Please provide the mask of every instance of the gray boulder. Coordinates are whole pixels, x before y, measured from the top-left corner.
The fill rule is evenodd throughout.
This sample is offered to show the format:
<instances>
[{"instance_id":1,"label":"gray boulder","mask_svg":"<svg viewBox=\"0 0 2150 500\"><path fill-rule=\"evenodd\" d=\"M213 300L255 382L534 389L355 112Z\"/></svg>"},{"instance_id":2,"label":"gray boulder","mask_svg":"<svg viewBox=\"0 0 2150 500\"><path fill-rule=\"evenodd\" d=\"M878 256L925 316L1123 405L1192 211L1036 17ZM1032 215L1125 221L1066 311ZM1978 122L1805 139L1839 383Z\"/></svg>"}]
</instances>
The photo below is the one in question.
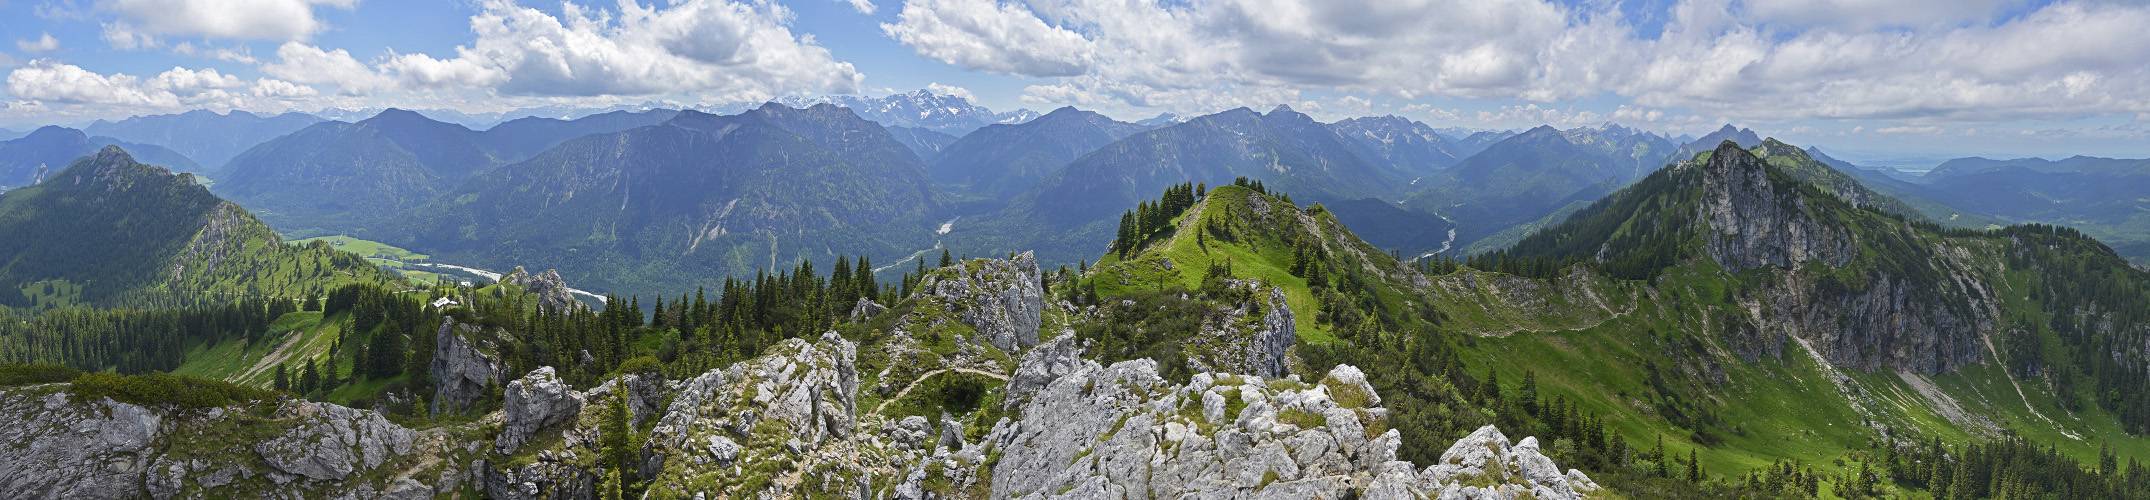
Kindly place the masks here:
<instances>
[{"instance_id":1,"label":"gray boulder","mask_svg":"<svg viewBox=\"0 0 2150 500\"><path fill-rule=\"evenodd\" d=\"M523 378L509 383L506 391L501 420L501 432L495 443L495 451L501 454L512 454L539 432L574 420L585 404L584 397L559 380L550 366L535 370Z\"/></svg>"},{"instance_id":2,"label":"gray boulder","mask_svg":"<svg viewBox=\"0 0 2150 500\"><path fill-rule=\"evenodd\" d=\"M540 305L555 310L588 309L588 305L575 298L563 279L556 270L548 270L544 273L533 276L520 266L516 266L510 273L503 275L499 282L505 284L521 286L525 291L538 297Z\"/></svg>"}]
</instances>

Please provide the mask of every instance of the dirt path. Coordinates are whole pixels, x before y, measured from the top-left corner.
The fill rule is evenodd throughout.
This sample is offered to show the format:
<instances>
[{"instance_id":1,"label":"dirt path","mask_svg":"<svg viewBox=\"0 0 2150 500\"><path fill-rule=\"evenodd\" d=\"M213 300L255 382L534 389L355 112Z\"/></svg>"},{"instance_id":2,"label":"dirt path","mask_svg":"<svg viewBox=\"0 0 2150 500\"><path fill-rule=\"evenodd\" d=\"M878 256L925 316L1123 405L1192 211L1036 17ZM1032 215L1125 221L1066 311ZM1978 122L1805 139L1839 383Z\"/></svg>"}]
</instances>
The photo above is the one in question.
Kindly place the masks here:
<instances>
[{"instance_id":1,"label":"dirt path","mask_svg":"<svg viewBox=\"0 0 2150 500\"><path fill-rule=\"evenodd\" d=\"M1007 376L995 373L965 368L944 368L924 373L903 389L891 397L884 399L882 403L876 407L873 413L878 414L882 412L888 404L901 399L927 379L933 376L952 371L984 376L1007 382Z\"/></svg>"}]
</instances>

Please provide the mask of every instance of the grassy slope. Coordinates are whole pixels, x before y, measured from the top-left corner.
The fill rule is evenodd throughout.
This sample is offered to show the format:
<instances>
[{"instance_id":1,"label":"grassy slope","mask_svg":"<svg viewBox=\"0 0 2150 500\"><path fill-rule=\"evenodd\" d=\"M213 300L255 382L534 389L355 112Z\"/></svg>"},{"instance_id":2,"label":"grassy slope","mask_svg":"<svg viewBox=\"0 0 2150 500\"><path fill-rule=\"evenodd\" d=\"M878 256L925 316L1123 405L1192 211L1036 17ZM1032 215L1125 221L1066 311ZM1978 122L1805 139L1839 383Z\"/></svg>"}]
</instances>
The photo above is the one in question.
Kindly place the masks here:
<instances>
[{"instance_id":1,"label":"grassy slope","mask_svg":"<svg viewBox=\"0 0 2150 500\"><path fill-rule=\"evenodd\" d=\"M1724 290L1738 279L1703 261L1674 269L1656 285L1575 275L1555 280L1534 280L1467 269L1408 288L1447 317L1435 330L1468 337L1466 351L1496 367L1511 392L1526 370L1534 371L1545 397L1565 396L1588 413L1600 414L1634 446L1647 449L1660 434L1674 454L1694 448L1694 430L1678 428L1653 411L1645 366L1652 364L1669 371L1678 368L1669 343L1699 335L1711 363L1722 370L1724 383L1705 386L1702 405L1736 432L1715 431L1723 441L1700 450L1705 470L1719 477L1737 476L1780 459L1795 459L1831 473L1856 473L1872 444L1884 438L1868 421L1893 429L1895 439L1938 437L1953 444L2000 437L1976 422L1956 423L1911 384L1922 375L1839 370L1787 339L1781 355L1748 362L1732 354L1708 319L1712 311L1745 311L1725 301ZM1165 232L1128 262L1108 253L1087 275L1102 295L1179 286L1197 288L1209 263L1230 257L1236 277L1261 279L1283 288L1296 314L1302 343L1334 342L1329 325L1314 322L1314 301L1304 279L1288 274L1292 251L1276 238L1253 238L1234 243L1193 236L1193 231ZM1987 363L1928 379L1951 403L2012 433L2054 446L2076 459L2094 464L2100 444L2108 443L2123 457L2150 458L2150 439L2123 434L2113 416L2085 403L2085 411L2070 413L2055 406L2043 380L2012 380L1988 358ZM1216 189L1179 220L1180 228L1202 219L1222 220L1249 209L1244 188L1228 186ZM2011 311L2039 311L2024 291L2035 287L2035 271L2008 271L2006 286L1997 286ZM2020 319L2027 326L2045 324L2043 315L2033 313ZM1311 218L1325 225L1334 219L1310 209ZM1927 244L1943 243L1940 236L1926 235Z\"/></svg>"},{"instance_id":2,"label":"grassy slope","mask_svg":"<svg viewBox=\"0 0 2150 500\"><path fill-rule=\"evenodd\" d=\"M270 332L253 343L238 337L232 337L213 344L197 344L189 347L183 364L172 373L221 380L247 386L266 388L272 386L275 366L279 362L289 363L289 376L298 377L302 360L317 359L327 355L342 330L342 326L349 318L349 313L342 313L330 318L323 318L320 312L298 312L285 315L272 324ZM341 371L348 371L349 359L339 359L337 365Z\"/></svg>"}]
</instances>

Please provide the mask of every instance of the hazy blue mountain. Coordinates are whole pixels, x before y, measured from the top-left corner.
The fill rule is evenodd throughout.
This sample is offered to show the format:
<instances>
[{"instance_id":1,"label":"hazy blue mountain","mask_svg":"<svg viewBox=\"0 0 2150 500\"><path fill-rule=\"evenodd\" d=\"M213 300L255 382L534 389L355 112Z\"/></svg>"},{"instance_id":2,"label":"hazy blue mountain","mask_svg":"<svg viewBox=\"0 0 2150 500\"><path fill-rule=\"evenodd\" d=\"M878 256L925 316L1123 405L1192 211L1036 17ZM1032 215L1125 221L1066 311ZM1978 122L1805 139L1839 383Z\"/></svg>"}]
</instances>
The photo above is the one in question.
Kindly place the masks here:
<instances>
[{"instance_id":1,"label":"hazy blue mountain","mask_svg":"<svg viewBox=\"0 0 2150 500\"><path fill-rule=\"evenodd\" d=\"M21 187L34 183L42 173L48 176L65 168L77 158L95 153L105 146L116 145L130 151L139 151L141 161L182 172L199 172L204 169L183 155L161 146L127 142L105 137L91 137L79 130L47 125L19 138L0 142L0 186Z\"/></svg>"},{"instance_id":2,"label":"hazy blue mountain","mask_svg":"<svg viewBox=\"0 0 2150 500\"><path fill-rule=\"evenodd\" d=\"M908 147L920 158L930 160L951 144L957 141L958 137L924 128L912 127L893 126L886 127L891 135Z\"/></svg>"},{"instance_id":3,"label":"hazy blue mountain","mask_svg":"<svg viewBox=\"0 0 2150 500\"><path fill-rule=\"evenodd\" d=\"M959 250L980 252L1035 248L1047 262L1069 262L1096 255L1112 238L1121 213L1175 184L1195 181L1220 186L1240 177L1261 181L1270 192L1287 193L1303 204L1392 197L1409 181L1361 156L1356 145L1333 129L1285 106L1265 114L1242 108L1194 118L1177 125L1137 133L1076 159L1012 200L1005 209L974 219L964 218L949 236L949 245ZM1445 233L1447 226L1424 228L1424 232Z\"/></svg>"},{"instance_id":4,"label":"hazy blue mountain","mask_svg":"<svg viewBox=\"0 0 2150 500\"><path fill-rule=\"evenodd\" d=\"M1697 139L1678 143L1679 148L1667 157L1665 162L1674 162L1691 159L1697 154L1715 149L1720 143L1729 140L1743 148L1751 150L1762 145L1763 139L1750 129L1739 128L1727 124L1717 130Z\"/></svg>"},{"instance_id":5,"label":"hazy blue mountain","mask_svg":"<svg viewBox=\"0 0 2150 500\"><path fill-rule=\"evenodd\" d=\"M162 145L187 156L197 163L211 169L220 168L233 157L256 145L325 120L309 114L291 112L270 116L257 115L238 109L223 115L205 110L194 110L186 113L132 117L115 122L99 120L84 128L86 134L111 137L124 141Z\"/></svg>"},{"instance_id":6,"label":"hazy blue mountain","mask_svg":"<svg viewBox=\"0 0 2150 500\"><path fill-rule=\"evenodd\" d=\"M943 205L915 155L881 127L839 106L821 105L802 110L771 104L740 115L722 116L689 111L658 125L574 139L529 159L477 176L415 211L386 240L450 261L493 267L557 268L572 282L602 291L671 292L724 275L750 275L757 269L810 257L820 260L839 253L900 257L931 244L932 227Z\"/></svg>"},{"instance_id":7,"label":"hazy blue mountain","mask_svg":"<svg viewBox=\"0 0 2150 500\"><path fill-rule=\"evenodd\" d=\"M526 158L567 140L592 134L613 132L661 123L674 117L679 111L662 109L643 111L616 111L590 115L570 120L530 117L516 119L505 122L479 133L480 140L496 153L509 158Z\"/></svg>"},{"instance_id":8,"label":"hazy blue mountain","mask_svg":"<svg viewBox=\"0 0 2150 500\"><path fill-rule=\"evenodd\" d=\"M990 125L969 134L949 145L928 167L929 176L937 183L962 191L997 198L1007 198L1021 193L1071 161L1111 143L1147 129L1139 125L1116 121L1098 113L1063 107L1029 122L1012 125Z\"/></svg>"},{"instance_id":9,"label":"hazy blue mountain","mask_svg":"<svg viewBox=\"0 0 2150 500\"><path fill-rule=\"evenodd\" d=\"M590 134L612 132L663 121L677 112L667 110L605 113L572 120L528 118L511 121L480 133L462 125L438 121L412 111L391 109L359 122L323 122L256 146L234 158L217 177L216 192L258 212L260 217L287 234L296 237L361 231L379 225L488 169L530 157L565 140Z\"/></svg>"},{"instance_id":10,"label":"hazy blue mountain","mask_svg":"<svg viewBox=\"0 0 2150 500\"><path fill-rule=\"evenodd\" d=\"M1477 131L1461 137L1453 137L1451 142L1459 148L1454 152L1461 157L1466 157L1477 154L1493 144L1515 136L1519 132L1495 130L1497 131Z\"/></svg>"},{"instance_id":11,"label":"hazy blue mountain","mask_svg":"<svg viewBox=\"0 0 2150 500\"><path fill-rule=\"evenodd\" d=\"M1137 121L1136 124L1147 127L1154 128L1172 125L1184 122L1186 119L1176 114L1168 112L1164 112L1154 117Z\"/></svg>"},{"instance_id":12,"label":"hazy blue mountain","mask_svg":"<svg viewBox=\"0 0 2150 500\"><path fill-rule=\"evenodd\" d=\"M2125 257L2139 263L2150 262L2150 197L2150 159L2116 159L2079 156L2057 161L2033 158L2013 160L1959 159L1949 161L1922 179L1923 194L1938 202L2010 223L2035 222L2073 227L2108 244Z\"/></svg>"},{"instance_id":13,"label":"hazy blue mountain","mask_svg":"<svg viewBox=\"0 0 2150 500\"><path fill-rule=\"evenodd\" d=\"M1364 156L1382 163L1404 177L1417 178L1435 173L1459 161L1464 155L1457 154L1461 149L1426 124L1389 115L1378 117L1351 118L1333 123L1331 127L1358 146Z\"/></svg>"},{"instance_id":14,"label":"hazy blue mountain","mask_svg":"<svg viewBox=\"0 0 2150 500\"><path fill-rule=\"evenodd\" d=\"M1041 115L1026 109L1004 112L997 112L972 103L961 97L920 90L875 98L844 95L831 95L806 98L784 98L775 102L802 109L822 102L850 108L859 116L884 125L923 128L960 137L987 125L1024 123Z\"/></svg>"},{"instance_id":15,"label":"hazy blue mountain","mask_svg":"<svg viewBox=\"0 0 2150 500\"><path fill-rule=\"evenodd\" d=\"M0 141L11 140L25 136L29 133L10 129L0 128Z\"/></svg>"},{"instance_id":16,"label":"hazy blue mountain","mask_svg":"<svg viewBox=\"0 0 2150 500\"><path fill-rule=\"evenodd\" d=\"M1510 227L1536 221L1572 203L1598 199L1663 166L1662 160L1675 147L1662 137L1614 125L1597 128L1580 128L1564 131L1547 126L1535 128L1496 143L1445 170L1440 178L1423 180L1405 205L1419 212L1441 214L1459 225L1460 240L1468 243L1500 232Z\"/></svg>"}]
</instances>

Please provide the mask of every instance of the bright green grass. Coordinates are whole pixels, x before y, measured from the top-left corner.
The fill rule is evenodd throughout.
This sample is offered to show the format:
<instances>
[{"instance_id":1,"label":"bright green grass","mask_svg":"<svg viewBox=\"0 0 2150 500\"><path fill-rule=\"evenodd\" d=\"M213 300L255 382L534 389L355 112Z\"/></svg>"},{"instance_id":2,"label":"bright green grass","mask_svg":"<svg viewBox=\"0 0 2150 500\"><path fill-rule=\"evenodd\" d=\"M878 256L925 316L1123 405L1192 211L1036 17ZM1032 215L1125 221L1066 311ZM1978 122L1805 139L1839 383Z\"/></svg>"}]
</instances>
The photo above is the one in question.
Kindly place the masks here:
<instances>
[{"instance_id":1,"label":"bright green grass","mask_svg":"<svg viewBox=\"0 0 2150 500\"><path fill-rule=\"evenodd\" d=\"M334 249L356 254L369 258L384 259L389 259L398 261L431 259L429 255L419 254L383 243L346 236L323 236L298 240L293 243L307 244L317 240L329 241ZM342 241L343 245L332 245L338 241ZM376 263L388 267L401 267L399 266L388 266L383 263Z\"/></svg>"},{"instance_id":2,"label":"bright green grass","mask_svg":"<svg viewBox=\"0 0 2150 500\"><path fill-rule=\"evenodd\" d=\"M1096 288L1101 295L1112 296L1139 291L1156 291L1178 286L1191 290L1200 288L1210 264L1230 261L1234 278L1258 280L1283 289L1287 303L1294 312L1294 322L1300 341L1319 344L1336 342L1328 326L1317 323L1313 312L1319 308L1305 280L1289 273L1289 267L1293 257L1291 248L1257 235L1234 243L1192 234L1199 229L1191 229L1183 234L1176 230L1162 233L1152 247L1146 249L1131 262L1122 260L1118 254L1105 254L1094 266ZM1197 213L1198 220L1224 220L1227 208L1237 211L1248 210L1244 195L1250 191L1234 186L1219 187L1188 211ZM1125 286L1119 282L1122 271L1133 276ZM1165 270L1160 259L1171 259L1172 269ZM1277 205L1279 212L1288 209Z\"/></svg>"},{"instance_id":3,"label":"bright green grass","mask_svg":"<svg viewBox=\"0 0 2150 500\"><path fill-rule=\"evenodd\" d=\"M1884 436L1866 423L1874 421L1894 430L1893 439L1939 439L1955 445L1998 438L1988 431L1951 422L1904 379L1918 375L1832 369L1787 338L1781 357L1748 362L1737 357L1696 320L1708 309L1731 306L1721 301L1725 282L1706 270L1671 272L1658 286L1662 296L1638 298L1638 313L1579 329L1476 339L1464 357L1489 359L1511 392L1527 368L1535 372L1543 397L1564 396L1587 413L1599 414L1637 450L1649 450L1658 434L1664 436L1668 453L1681 454L1694 447L1691 430L1674 427L1649 410L1646 364L1654 362L1664 371L1676 368L1660 338L1705 334L1714 360L1723 368L1728 383L1704 387L1710 401L1701 404L1739 432L1717 432L1724 442L1699 450L1706 471L1719 477L1736 477L1780 459L1795 459L1831 474L1857 473L1856 450L1868 450ZM2150 439L2124 434L2113 415L2085 402L2083 411L2070 413L2058 407L2042 379L2011 379L1989 356L1983 363L1929 379L1969 415L1986 418L2010 432L2056 448L2080 461L2095 463L2100 445L2108 444L2122 457L2150 458ZM2028 273L2012 273L1999 290L2010 310L2037 311L2037 305L2010 290L2029 290L2033 280ZM1854 401L1832 382L1840 373L1869 415L1856 411ZM2059 352L2058 344L2048 344L2047 353ZM2043 324L2043 314L2027 319Z\"/></svg>"},{"instance_id":4,"label":"bright green grass","mask_svg":"<svg viewBox=\"0 0 2150 500\"><path fill-rule=\"evenodd\" d=\"M289 363L289 376L296 377L300 372L301 361L325 355L334 343L346 314L324 321L320 312L288 313L273 323L268 334L253 343L234 337L217 343L190 345L183 364L172 373L221 380L247 386L267 388L273 386L274 368L278 361Z\"/></svg>"}]
</instances>

